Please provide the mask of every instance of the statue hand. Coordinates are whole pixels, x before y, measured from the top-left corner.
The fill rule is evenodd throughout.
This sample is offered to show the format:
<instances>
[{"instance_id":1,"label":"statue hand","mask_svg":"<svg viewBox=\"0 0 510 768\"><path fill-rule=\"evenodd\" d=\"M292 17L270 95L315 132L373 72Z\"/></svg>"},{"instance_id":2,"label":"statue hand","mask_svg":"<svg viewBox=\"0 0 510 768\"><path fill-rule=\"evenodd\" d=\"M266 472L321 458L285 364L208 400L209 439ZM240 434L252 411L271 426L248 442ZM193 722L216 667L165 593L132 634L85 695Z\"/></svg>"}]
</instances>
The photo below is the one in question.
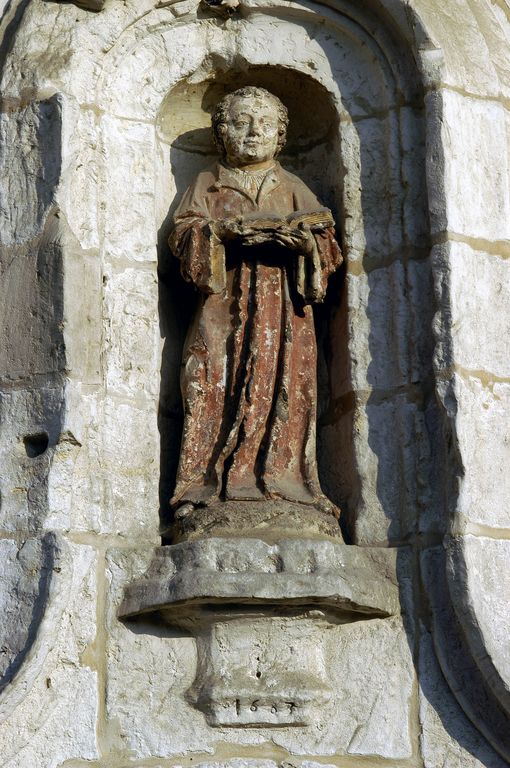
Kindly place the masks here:
<instances>
[{"instance_id":1,"label":"statue hand","mask_svg":"<svg viewBox=\"0 0 510 768\"><path fill-rule=\"evenodd\" d=\"M241 216L236 218L228 218L216 220L212 224L212 228L216 235L223 241L228 241L240 236L242 229L242 220Z\"/></svg>"},{"instance_id":2,"label":"statue hand","mask_svg":"<svg viewBox=\"0 0 510 768\"><path fill-rule=\"evenodd\" d=\"M309 227L302 225L298 228L282 228L275 232L274 239L277 243L305 255L313 254L315 243L312 232Z\"/></svg>"}]
</instances>

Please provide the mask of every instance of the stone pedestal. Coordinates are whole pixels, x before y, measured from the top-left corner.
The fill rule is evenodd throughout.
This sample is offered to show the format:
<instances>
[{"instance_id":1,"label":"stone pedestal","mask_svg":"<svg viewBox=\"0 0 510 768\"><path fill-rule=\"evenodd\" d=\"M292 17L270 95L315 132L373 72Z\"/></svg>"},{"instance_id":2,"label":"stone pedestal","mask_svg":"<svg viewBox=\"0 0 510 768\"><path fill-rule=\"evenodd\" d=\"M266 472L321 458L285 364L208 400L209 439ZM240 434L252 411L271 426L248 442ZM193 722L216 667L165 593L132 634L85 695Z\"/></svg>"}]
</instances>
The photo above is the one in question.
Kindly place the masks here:
<instances>
[{"instance_id":1,"label":"stone pedestal","mask_svg":"<svg viewBox=\"0 0 510 768\"><path fill-rule=\"evenodd\" d=\"M227 539L211 538L158 548L146 576L126 588L119 615L124 620L151 613L153 620L191 632L196 638L198 657L196 679L186 697L204 713L211 726L306 726L313 720L314 712L329 699L330 691L323 639L325 625L387 617L400 612L395 572L395 554L393 550L351 547L337 541L287 539L274 544L248 538Z\"/></svg>"}]
</instances>

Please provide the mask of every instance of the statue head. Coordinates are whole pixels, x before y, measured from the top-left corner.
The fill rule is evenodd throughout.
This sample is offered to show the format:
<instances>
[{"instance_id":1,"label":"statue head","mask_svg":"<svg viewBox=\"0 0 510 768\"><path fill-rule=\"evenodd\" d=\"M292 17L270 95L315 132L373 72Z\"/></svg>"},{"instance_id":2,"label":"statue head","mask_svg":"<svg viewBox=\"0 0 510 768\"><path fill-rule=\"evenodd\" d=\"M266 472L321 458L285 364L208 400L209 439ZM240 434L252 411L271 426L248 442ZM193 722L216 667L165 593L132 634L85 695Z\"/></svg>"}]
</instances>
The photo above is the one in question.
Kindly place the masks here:
<instances>
[{"instance_id":1,"label":"statue head","mask_svg":"<svg viewBox=\"0 0 510 768\"><path fill-rule=\"evenodd\" d=\"M221 156L234 166L256 164L270 160L276 156L285 144L288 121L287 109L278 98L263 88L247 86L230 93L218 103L212 117L212 125L215 142Z\"/></svg>"}]
</instances>

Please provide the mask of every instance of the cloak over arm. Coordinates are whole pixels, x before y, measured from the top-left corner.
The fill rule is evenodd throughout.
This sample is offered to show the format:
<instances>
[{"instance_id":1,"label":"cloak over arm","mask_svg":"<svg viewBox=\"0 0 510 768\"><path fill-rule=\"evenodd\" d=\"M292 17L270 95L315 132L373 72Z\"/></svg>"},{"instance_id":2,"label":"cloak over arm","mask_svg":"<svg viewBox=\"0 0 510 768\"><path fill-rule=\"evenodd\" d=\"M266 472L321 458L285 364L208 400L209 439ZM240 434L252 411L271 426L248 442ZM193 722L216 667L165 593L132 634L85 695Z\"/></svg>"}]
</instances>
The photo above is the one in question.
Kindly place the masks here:
<instances>
[{"instance_id":1,"label":"cloak over arm","mask_svg":"<svg viewBox=\"0 0 510 768\"><path fill-rule=\"evenodd\" d=\"M210 217L206 205L206 191L200 175L185 194L174 216L174 228L169 238L169 244L174 255L180 260L182 277L187 281L191 282L201 291L207 294L219 294L225 289L226 281L225 258L224 246L212 230Z\"/></svg>"},{"instance_id":2,"label":"cloak over arm","mask_svg":"<svg viewBox=\"0 0 510 768\"><path fill-rule=\"evenodd\" d=\"M334 226L313 234L315 248L310 256L299 255L297 267L297 291L306 303L322 302L325 296L329 277L342 263L343 259L341 251L336 239ZM320 203L311 190L299 178L295 177L297 184L294 193L294 202L296 210L315 211L323 209Z\"/></svg>"}]
</instances>

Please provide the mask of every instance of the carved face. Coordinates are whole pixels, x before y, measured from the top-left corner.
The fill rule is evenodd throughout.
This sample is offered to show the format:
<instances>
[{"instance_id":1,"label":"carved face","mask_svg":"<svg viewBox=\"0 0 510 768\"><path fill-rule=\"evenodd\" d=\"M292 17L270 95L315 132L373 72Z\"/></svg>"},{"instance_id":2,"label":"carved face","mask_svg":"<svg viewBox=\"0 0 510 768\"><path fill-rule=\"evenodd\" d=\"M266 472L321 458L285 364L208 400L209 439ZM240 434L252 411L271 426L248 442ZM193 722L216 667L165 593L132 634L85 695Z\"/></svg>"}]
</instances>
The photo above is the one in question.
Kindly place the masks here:
<instances>
[{"instance_id":1,"label":"carved face","mask_svg":"<svg viewBox=\"0 0 510 768\"><path fill-rule=\"evenodd\" d=\"M221 130L227 161L233 166L254 164L264 162L272 159L276 152L278 144L278 134L279 128L278 113L275 105L262 95L254 97L239 97L234 99L229 107L228 120L221 126Z\"/></svg>"}]
</instances>

